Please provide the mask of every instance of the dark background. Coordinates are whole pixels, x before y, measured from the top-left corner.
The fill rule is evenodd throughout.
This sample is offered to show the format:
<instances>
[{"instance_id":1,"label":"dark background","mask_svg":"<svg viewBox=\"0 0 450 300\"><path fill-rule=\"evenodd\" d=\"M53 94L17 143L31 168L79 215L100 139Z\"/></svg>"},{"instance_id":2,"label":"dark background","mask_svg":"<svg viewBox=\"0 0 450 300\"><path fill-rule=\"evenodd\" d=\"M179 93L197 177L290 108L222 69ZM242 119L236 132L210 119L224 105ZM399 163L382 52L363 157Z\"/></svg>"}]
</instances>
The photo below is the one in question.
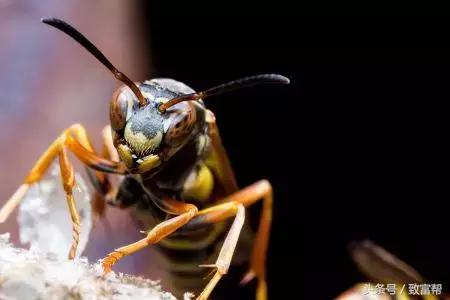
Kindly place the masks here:
<instances>
[{"instance_id":1,"label":"dark background","mask_svg":"<svg viewBox=\"0 0 450 300\"><path fill-rule=\"evenodd\" d=\"M391 4L380 13L376 7L318 3L315 8L291 4L287 1L213 1L209 4L193 1L128 1L114 0L80 1L34 0L0 1L0 146L0 203L4 203L17 187L39 155L63 129L76 122L85 125L99 150L100 130L108 121L108 100L119 85L100 63L64 35L39 23L41 16L56 16L68 21L85 34L123 71L134 81L156 76L178 79L199 90L243 76L266 72L276 72L290 77L292 85L261 87L207 99L207 104L216 114L221 132L241 187L265 177L272 182L275 190L274 220L268 260L268 272L270 299L279 299L281 294L296 298L330 299L364 279L348 256L347 246L350 241L370 238L412 265L424 275L429 283L442 283L447 292L450 282L450 236L448 228L448 150L449 50L448 17L418 17L430 9L421 5L412 16L413 5L396 8ZM94 228L85 255L94 262L113 249L143 238L125 210L108 209L106 219L111 227L101 223ZM118 263L116 271L160 279L151 248ZM254 285L240 290L236 284L245 269L232 268L212 299L254 299ZM18 244L17 223L14 215L1 228L2 232L10 231L13 242ZM254 223L258 221L258 207L251 209ZM349 13L356 13L360 17L349 17ZM163 288L170 290L163 280ZM82 170L80 163L75 169Z\"/></svg>"},{"instance_id":2,"label":"dark background","mask_svg":"<svg viewBox=\"0 0 450 300\"><path fill-rule=\"evenodd\" d=\"M447 192L448 152L447 141L449 85L448 33L429 33L432 29L445 30L439 20L428 23L422 19L348 18L306 17L297 14L298 10L281 1L269 7L262 4L246 7L230 2L213 6L191 3L183 5L165 2L145 4L152 38L154 76L176 78L199 90L243 76L265 72L276 72L291 78L291 86L272 86L242 91L206 100L207 106L215 112L221 133L242 187L262 178L268 178L275 188L275 211L268 266L270 297L276 300L281 293L328 300L363 279L347 254L348 241L370 238L412 265L427 278L429 283L442 283L446 291L450 280L450 236L448 231Z\"/></svg>"}]
</instances>

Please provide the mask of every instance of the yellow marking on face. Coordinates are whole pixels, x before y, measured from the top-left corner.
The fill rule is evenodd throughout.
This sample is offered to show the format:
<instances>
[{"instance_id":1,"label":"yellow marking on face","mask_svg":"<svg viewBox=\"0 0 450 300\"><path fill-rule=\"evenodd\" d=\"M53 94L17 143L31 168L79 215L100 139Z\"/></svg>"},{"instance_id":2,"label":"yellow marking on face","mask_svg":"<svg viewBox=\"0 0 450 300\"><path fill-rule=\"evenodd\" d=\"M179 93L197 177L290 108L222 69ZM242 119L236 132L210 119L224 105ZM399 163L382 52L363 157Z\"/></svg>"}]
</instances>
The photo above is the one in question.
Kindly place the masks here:
<instances>
[{"instance_id":1,"label":"yellow marking on face","mask_svg":"<svg viewBox=\"0 0 450 300\"><path fill-rule=\"evenodd\" d=\"M127 141L134 151L138 154L142 154L153 150L158 147L162 140L162 133L158 132L155 137L151 138L146 137L142 132L135 133L131 128L133 122L128 122L125 128L124 136Z\"/></svg>"},{"instance_id":2,"label":"yellow marking on face","mask_svg":"<svg viewBox=\"0 0 450 300\"><path fill-rule=\"evenodd\" d=\"M121 160L125 163L128 168L131 168L133 163L132 157L131 155L131 151L129 147L125 145L121 144L117 146L117 151Z\"/></svg>"},{"instance_id":3,"label":"yellow marking on face","mask_svg":"<svg viewBox=\"0 0 450 300\"><path fill-rule=\"evenodd\" d=\"M158 166L160 163L161 162L159 156L155 155L152 154L145 157L141 160L138 160L139 166L138 168L141 173L143 173L149 171L154 168Z\"/></svg>"}]
</instances>

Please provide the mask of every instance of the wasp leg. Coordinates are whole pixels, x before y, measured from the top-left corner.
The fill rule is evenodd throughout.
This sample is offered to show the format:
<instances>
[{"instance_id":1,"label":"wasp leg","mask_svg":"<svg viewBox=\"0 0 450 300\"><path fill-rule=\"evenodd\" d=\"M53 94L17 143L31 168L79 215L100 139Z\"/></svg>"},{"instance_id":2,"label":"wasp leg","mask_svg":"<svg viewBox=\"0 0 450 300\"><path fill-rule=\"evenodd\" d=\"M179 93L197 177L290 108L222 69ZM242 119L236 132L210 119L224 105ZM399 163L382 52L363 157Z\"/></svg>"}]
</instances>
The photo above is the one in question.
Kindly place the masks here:
<instances>
[{"instance_id":1,"label":"wasp leg","mask_svg":"<svg viewBox=\"0 0 450 300\"><path fill-rule=\"evenodd\" d=\"M72 223L72 242L68 257L69 259L73 259L75 257L77 248L79 242L79 238L81 227L80 219L73 195L72 190L75 184L74 173L73 167L69 161L67 154L66 146L61 146L61 149L59 153L59 161L62 181L66 195L67 201Z\"/></svg>"},{"instance_id":2,"label":"wasp leg","mask_svg":"<svg viewBox=\"0 0 450 300\"><path fill-rule=\"evenodd\" d=\"M220 183L223 187L227 195L235 192L239 189L236 180L234 173L232 168L226 151L222 143L220 135L219 130L215 121L215 117L213 113L208 110L206 116L206 120L208 124L208 133L211 140L212 151L206 161L207 166L211 168L218 178Z\"/></svg>"},{"instance_id":3,"label":"wasp leg","mask_svg":"<svg viewBox=\"0 0 450 300\"><path fill-rule=\"evenodd\" d=\"M87 172L91 181L97 192L93 195L92 204L94 222L100 217L104 215L106 208L106 203L112 204L118 190L118 180L111 180L112 176L118 176L116 175L110 175L87 168ZM115 148L113 142L110 125L106 125L102 131L102 149L101 156L112 161L118 162L120 161L117 150Z\"/></svg>"},{"instance_id":4,"label":"wasp leg","mask_svg":"<svg viewBox=\"0 0 450 300\"><path fill-rule=\"evenodd\" d=\"M206 300L208 298L219 281L228 271L240 234L243 225L245 220L245 209L242 204L234 202L230 202L224 204L218 205L200 212L198 213L209 219L208 222L217 222L235 214L236 216L223 244L215 264L211 265L202 265L199 267L212 267L217 268L217 270L200 295L196 300Z\"/></svg>"},{"instance_id":5,"label":"wasp leg","mask_svg":"<svg viewBox=\"0 0 450 300\"><path fill-rule=\"evenodd\" d=\"M265 268L265 262L268 245L272 215L272 204L273 200L271 184L266 180L261 180L225 198L222 204L200 211L197 216L184 227L185 229L201 227L202 225L214 223L222 221L234 215L233 210L229 209L225 209L228 205L232 206L240 203L246 207L251 205L262 199L263 204L258 231L256 237L250 264L250 269L241 282L244 284L252 280L255 276L258 278L257 295L257 300L262 300L267 299L267 290Z\"/></svg>"},{"instance_id":6,"label":"wasp leg","mask_svg":"<svg viewBox=\"0 0 450 300\"><path fill-rule=\"evenodd\" d=\"M69 149L83 162L99 171L108 172L113 172L123 174L125 173L125 166L119 163L110 161L97 156L93 151L85 130L80 124L75 124L64 131L49 147L40 157L25 179L25 181L7 202L0 211L0 223L4 222L10 214L23 198L30 186L32 184L40 180L48 169L53 160L58 156L60 161L61 175L63 179L63 183L66 193L72 220L74 235L71 249L69 253L69 259L74 258L75 252L72 248L76 248L79 230L79 221L71 191L75 183L73 177L73 172L72 167L67 157L66 150Z\"/></svg>"},{"instance_id":7,"label":"wasp leg","mask_svg":"<svg viewBox=\"0 0 450 300\"><path fill-rule=\"evenodd\" d=\"M179 215L157 225L147 234L146 238L140 240L136 242L117 249L107 255L102 261L103 269L105 273L109 272L114 264L124 257L132 254L150 245L155 244L187 223L196 215L198 211L197 207L191 204L187 204L174 200L166 199L165 201L170 203L171 207L176 206L176 209L172 212Z\"/></svg>"},{"instance_id":8,"label":"wasp leg","mask_svg":"<svg viewBox=\"0 0 450 300\"><path fill-rule=\"evenodd\" d=\"M267 286L266 281L265 266L272 219L273 193L271 183L266 180L261 180L252 185L247 188L247 191L243 190L244 194L247 192L249 197L241 202L246 206L251 205L262 198L263 202L259 225L252 254L250 265L250 269L240 283L245 284L252 280L255 276L258 278L257 299L267 299Z\"/></svg>"}]
</instances>

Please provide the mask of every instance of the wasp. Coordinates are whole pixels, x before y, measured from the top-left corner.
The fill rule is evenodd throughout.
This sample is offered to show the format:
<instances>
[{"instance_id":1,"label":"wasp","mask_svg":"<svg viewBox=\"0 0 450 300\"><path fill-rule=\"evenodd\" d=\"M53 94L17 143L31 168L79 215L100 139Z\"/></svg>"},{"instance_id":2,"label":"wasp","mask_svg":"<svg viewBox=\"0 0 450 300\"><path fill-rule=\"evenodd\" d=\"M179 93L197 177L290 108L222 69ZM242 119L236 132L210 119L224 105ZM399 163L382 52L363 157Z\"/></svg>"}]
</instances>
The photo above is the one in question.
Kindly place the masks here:
<instances>
[{"instance_id":1,"label":"wasp","mask_svg":"<svg viewBox=\"0 0 450 300\"><path fill-rule=\"evenodd\" d=\"M101 261L105 273L109 272L118 261L156 243L162 251L188 253L194 251L200 251L223 242L216 254L216 261L199 267L213 268L210 279L196 299L207 299L219 281L228 271L245 219L245 208L259 201L263 202L258 230L256 234L248 271L243 278L244 283L257 278L257 300L267 299L267 289L265 265L272 215L273 195L271 183L264 179L242 189L238 187L234 173L220 137L214 114L205 107L203 100L208 97L239 89L262 84L288 84L290 80L279 74L264 74L247 77L226 83L197 93L185 84L171 79L152 79L142 83L134 82L116 68L96 46L69 24L56 18L43 18L42 22L63 32L75 40L112 72L115 78L125 84L114 92L110 104L110 123L103 131L104 153L99 154L93 148L87 132L81 124L72 125L61 133L39 158L26 177L23 183L0 210L0 222L4 222L13 209L18 205L32 184L40 181L54 159L58 158L61 176L72 224L72 241L67 258L74 259L77 249L81 225L72 190L75 184L74 171L68 153L72 153L91 170L89 174L103 201L119 208L129 208L146 227L146 236L142 239L114 250ZM112 173L122 178L119 184L113 184Z\"/></svg>"},{"instance_id":2,"label":"wasp","mask_svg":"<svg viewBox=\"0 0 450 300\"><path fill-rule=\"evenodd\" d=\"M371 299L378 300L400 299L404 300L415 299L435 300L440 299L448 299L448 295L441 294L441 292L432 290L436 283L428 284L422 275L411 266L383 248L369 240L359 242L354 242L349 246L353 261L355 262L360 271L370 279L370 283L361 283L340 295L336 300L346 300Z\"/></svg>"}]
</instances>

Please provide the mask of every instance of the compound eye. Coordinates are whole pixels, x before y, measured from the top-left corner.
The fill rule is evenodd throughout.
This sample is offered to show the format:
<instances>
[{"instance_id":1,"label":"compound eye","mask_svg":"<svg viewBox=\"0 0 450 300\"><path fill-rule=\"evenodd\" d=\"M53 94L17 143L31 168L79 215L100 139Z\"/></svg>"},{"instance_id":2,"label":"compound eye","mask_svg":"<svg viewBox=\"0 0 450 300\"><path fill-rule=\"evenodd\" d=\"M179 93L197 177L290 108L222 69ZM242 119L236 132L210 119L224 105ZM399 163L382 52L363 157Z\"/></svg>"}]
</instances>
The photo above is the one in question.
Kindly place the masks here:
<instances>
[{"instance_id":1,"label":"compound eye","mask_svg":"<svg viewBox=\"0 0 450 300\"><path fill-rule=\"evenodd\" d=\"M130 94L127 90L120 88L113 94L112 99L110 105L110 120L112 129L118 131L122 130L125 126L130 103L133 98L130 98Z\"/></svg>"},{"instance_id":2,"label":"compound eye","mask_svg":"<svg viewBox=\"0 0 450 300\"><path fill-rule=\"evenodd\" d=\"M192 130L195 123L195 110L190 109L179 113L171 119L170 125L166 133L165 138L165 143L166 143L172 146L177 146L182 144L190 134Z\"/></svg>"}]
</instances>

